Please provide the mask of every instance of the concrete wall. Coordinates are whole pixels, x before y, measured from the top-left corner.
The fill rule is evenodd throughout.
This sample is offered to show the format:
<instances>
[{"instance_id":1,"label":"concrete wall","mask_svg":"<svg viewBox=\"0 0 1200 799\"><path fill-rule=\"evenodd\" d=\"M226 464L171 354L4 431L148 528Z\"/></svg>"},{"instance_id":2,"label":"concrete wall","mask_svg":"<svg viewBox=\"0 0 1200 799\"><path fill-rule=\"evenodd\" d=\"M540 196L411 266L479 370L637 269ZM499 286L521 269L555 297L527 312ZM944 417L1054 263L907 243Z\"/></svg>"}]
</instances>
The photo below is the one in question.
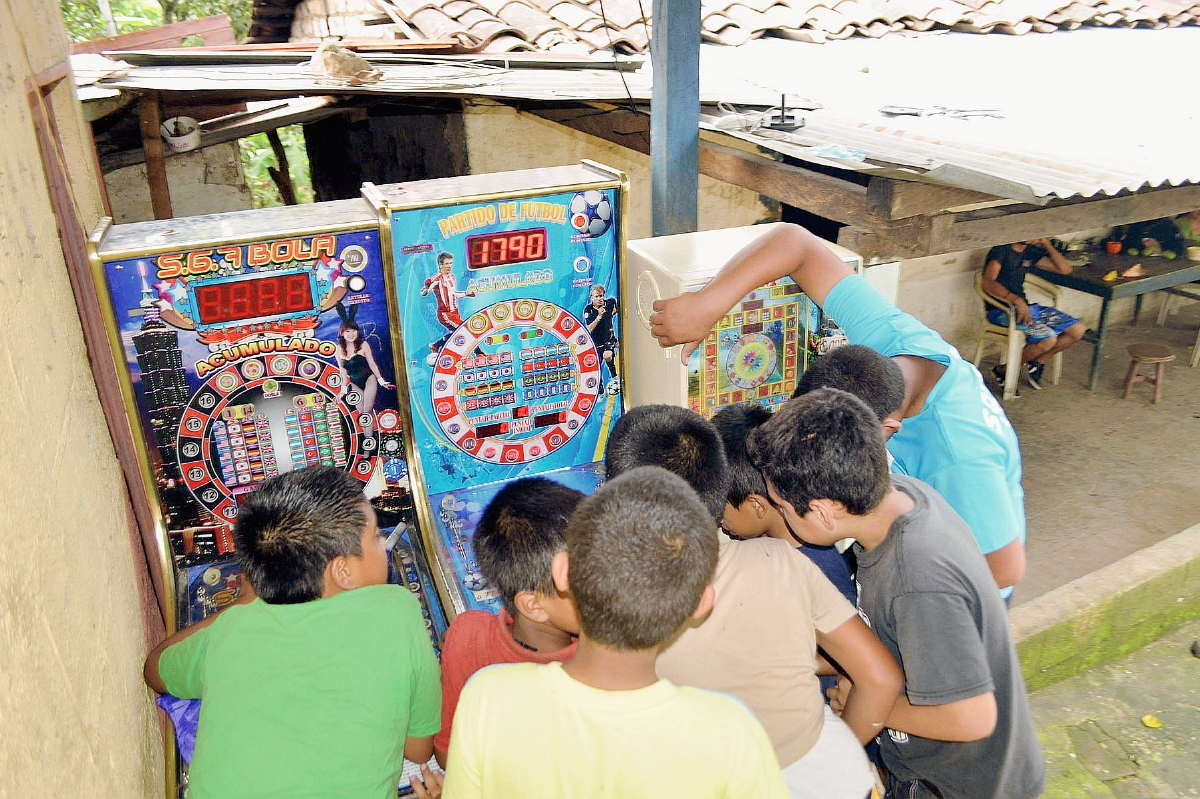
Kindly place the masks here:
<instances>
[{"instance_id":1,"label":"concrete wall","mask_svg":"<svg viewBox=\"0 0 1200 799\"><path fill-rule=\"evenodd\" d=\"M631 188L630 208L626 216L630 240L651 236L651 190L649 157L620 146L502 105L485 102L465 104L464 113L469 166L472 174L577 163L585 158L622 170L629 176ZM757 193L701 176L700 180L699 225L701 230L746 225L779 218L775 206L765 203Z\"/></svg>"},{"instance_id":2,"label":"concrete wall","mask_svg":"<svg viewBox=\"0 0 1200 799\"><path fill-rule=\"evenodd\" d=\"M5 119L5 139L0 151L0 234L4 255L0 271L0 396L4 396L4 418L0 426L0 797L100 796L111 797L161 797L163 760L151 698L139 675L145 649L133 569L122 479L99 404L61 251L24 89L24 79L67 59L68 44L57 4L25 0L0 0L0 118ZM87 226L99 219L100 208L91 161L84 158L82 119L69 80L51 95L80 211Z\"/></svg>"},{"instance_id":3,"label":"concrete wall","mask_svg":"<svg viewBox=\"0 0 1200 799\"><path fill-rule=\"evenodd\" d=\"M246 210L253 207L251 193L246 184L237 143L233 141L173 156L166 159L167 177L171 195L173 215L178 217ZM105 173L104 178L114 219L117 224L154 219L145 165L141 163Z\"/></svg>"}]
</instances>

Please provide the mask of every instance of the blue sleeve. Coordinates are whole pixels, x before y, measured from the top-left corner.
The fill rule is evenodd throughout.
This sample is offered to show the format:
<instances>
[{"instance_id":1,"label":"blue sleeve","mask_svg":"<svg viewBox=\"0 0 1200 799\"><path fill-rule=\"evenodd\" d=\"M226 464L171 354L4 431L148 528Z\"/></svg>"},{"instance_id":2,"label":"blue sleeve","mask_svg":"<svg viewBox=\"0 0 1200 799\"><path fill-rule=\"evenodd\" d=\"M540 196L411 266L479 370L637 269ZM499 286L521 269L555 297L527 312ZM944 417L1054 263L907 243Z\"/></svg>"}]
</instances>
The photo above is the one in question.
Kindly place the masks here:
<instances>
[{"instance_id":1,"label":"blue sleeve","mask_svg":"<svg viewBox=\"0 0 1200 799\"><path fill-rule=\"evenodd\" d=\"M940 472L917 476L937 491L968 525L982 553L986 555L996 551L1018 539L1025 542L1025 526L1023 518L1018 518L1002 464L991 458L981 458L972 460L955 462Z\"/></svg>"},{"instance_id":2,"label":"blue sleeve","mask_svg":"<svg viewBox=\"0 0 1200 799\"><path fill-rule=\"evenodd\" d=\"M886 356L909 355L925 358L946 365L958 352L935 332L912 316L898 309L869 284L861 275L849 275L837 283L827 296L823 309L846 334L850 343L869 347Z\"/></svg>"}]
</instances>

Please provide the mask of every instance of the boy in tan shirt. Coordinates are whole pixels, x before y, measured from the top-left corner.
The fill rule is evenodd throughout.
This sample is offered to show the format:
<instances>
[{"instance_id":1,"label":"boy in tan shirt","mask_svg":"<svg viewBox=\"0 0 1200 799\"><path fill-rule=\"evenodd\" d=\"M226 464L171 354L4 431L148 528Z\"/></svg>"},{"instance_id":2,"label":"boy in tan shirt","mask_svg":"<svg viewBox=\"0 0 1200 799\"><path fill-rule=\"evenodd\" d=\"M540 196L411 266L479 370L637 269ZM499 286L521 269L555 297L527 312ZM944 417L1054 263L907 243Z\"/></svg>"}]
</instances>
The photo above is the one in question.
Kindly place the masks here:
<instances>
[{"instance_id":1,"label":"boy in tan shirt","mask_svg":"<svg viewBox=\"0 0 1200 799\"><path fill-rule=\"evenodd\" d=\"M879 732L903 684L900 669L886 649L817 567L785 541L767 538L734 542L722 535L714 584L717 598L710 614L692 622L658 660L659 674L674 682L731 693L747 704L768 731L792 797L863 799L872 789L873 777L862 746ZM683 477L700 495L716 524L725 508L729 477L720 437L711 422L684 408L653 404L632 409L614 428L605 460L609 479L641 465L660 465ZM854 693L839 719L823 702L816 673L818 643L854 680Z\"/></svg>"}]
</instances>

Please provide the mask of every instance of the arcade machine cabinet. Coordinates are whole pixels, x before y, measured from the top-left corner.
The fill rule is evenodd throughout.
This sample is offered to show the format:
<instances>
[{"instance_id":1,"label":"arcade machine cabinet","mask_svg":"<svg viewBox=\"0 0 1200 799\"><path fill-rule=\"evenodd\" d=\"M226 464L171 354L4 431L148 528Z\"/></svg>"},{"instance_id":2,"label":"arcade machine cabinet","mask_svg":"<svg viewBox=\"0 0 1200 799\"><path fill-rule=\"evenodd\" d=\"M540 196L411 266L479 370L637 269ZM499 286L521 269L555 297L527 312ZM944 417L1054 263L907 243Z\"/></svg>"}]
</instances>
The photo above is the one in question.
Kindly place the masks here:
<instances>
[{"instance_id":1,"label":"arcade machine cabinet","mask_svg":"<svg viewBox=\"0 0 1200 799\"><path fill-rule=\"evenodd\" d=\"M796 383L814 357L846 342L843 332L787 277L752 292L726 314L685 365L680 360L679 347L663 349L650 333L649 319L654 301L702 288L735 253L782 223L774 223L642 239L629 242L625 277L636 311L625 318L622 332L629 352L629 401L631 406L655 403L681 405L709 417L724 407L752 401L772 409L787 401ZM863 272L863 258L833 243L826 244L856 272Z\"/></svg>"},{"instance_id":2,"label":"arcade machine cabinet","mask_svg":"<svg viewBox=\"0 0 1200 799\"><path fill-rule=\"evenodd\" d=\"M412 520L385 285L386 275L376 214L364 200L355 200L118 225L105 218L90 237L89 252L103 315L137 449L137 467L152 499L166 590L178 600L166 609L169 634L234 603L242 577L233 556L232 530L241 500L270 476L316 464L337 466L360 479L380 518L381 528L394 526L395 578L421 593L421 558L405 535L405 516ZM372 353L376 370L363 358L338 359L337 344L352 329ZM431 590L426 589L423 603L434 640L445 624Z\"/></svg>"},{"instance_id":3,"label":"arcade machine cabinet","mask_svg":"<svg viewBox=\"0 0 1200 799\"><path fill-rule=\"evenodd\" d=\"M483 509L503 485L522 476L543 475L589 494L603 481L603 456L609 433L624 409L622 358L617 343L622 301L620 279L625 240L623 218L629 184L622 173L587 161L578 165L478 175L394 185L364 185L363 192L378 210L385 248L390 248L394 264L395 349L405 433L417 516L447 613L500 608L497 594L479 573L470 540Z\"/></svg>"}]
</instances>

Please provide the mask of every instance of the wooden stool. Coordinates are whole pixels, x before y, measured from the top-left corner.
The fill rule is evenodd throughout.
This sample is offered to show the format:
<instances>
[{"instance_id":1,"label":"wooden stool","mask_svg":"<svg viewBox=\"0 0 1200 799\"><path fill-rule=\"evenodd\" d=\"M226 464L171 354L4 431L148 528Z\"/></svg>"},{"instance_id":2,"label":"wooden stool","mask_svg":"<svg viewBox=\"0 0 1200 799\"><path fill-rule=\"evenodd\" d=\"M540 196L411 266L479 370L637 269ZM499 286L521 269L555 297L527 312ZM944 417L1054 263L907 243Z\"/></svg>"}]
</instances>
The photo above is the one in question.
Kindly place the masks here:
<instances>
[{"instance_id":1,"label":"wooden stool","mask_svg":"<svg viewBox=\"0 0 1200 799\"><path fill-rule=\"evenodd\" d=\"M1134 384L1141 382L1146 382L1154 385L1154 392L1152 404L1158 404L1161 398L1162 390L1165 379L1165 369L1167 363L1174 360L1175 356L1170 348L1159 344L1141 343L1128 346L1127 351L1132 359L1124 387L1123 399L1128 398ZM1139 366L1144 363L1157 365L1153 376L1138 374Z\"/></svg>"}]
</instances>

